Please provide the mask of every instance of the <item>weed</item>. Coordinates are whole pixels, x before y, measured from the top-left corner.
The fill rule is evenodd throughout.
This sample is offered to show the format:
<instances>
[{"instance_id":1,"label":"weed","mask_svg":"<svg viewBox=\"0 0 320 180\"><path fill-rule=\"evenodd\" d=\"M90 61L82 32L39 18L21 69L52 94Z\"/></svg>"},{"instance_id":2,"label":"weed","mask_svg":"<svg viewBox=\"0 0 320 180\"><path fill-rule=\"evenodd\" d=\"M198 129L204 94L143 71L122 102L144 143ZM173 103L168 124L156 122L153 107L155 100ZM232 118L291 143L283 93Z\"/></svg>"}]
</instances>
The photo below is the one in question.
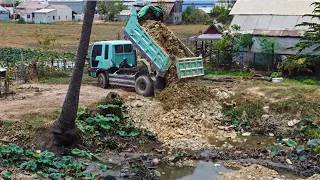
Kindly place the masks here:
<instances>
[{"instance_id":1,"label":"weed","mask_svg":"<svg viewBox=\"0 0 320 180\"><path fill-rule=\"evenodd\" d=\"M315 139L320 139L320 129L318 128L307 128L305 132L304 133L309 137Z\"/></svg>"},{"instance_id":2,"label":"weed","mask_svg":"<svg viewBox=\"0 0 320 180\"><path fill-rule=\"evenodd\" d=\"M308 85L318 85L318 86L320 85L320 81L316 80L317 79L307 78L285 78L285 82L292 83L296 83Z\"/></svg>"}]
</instances>

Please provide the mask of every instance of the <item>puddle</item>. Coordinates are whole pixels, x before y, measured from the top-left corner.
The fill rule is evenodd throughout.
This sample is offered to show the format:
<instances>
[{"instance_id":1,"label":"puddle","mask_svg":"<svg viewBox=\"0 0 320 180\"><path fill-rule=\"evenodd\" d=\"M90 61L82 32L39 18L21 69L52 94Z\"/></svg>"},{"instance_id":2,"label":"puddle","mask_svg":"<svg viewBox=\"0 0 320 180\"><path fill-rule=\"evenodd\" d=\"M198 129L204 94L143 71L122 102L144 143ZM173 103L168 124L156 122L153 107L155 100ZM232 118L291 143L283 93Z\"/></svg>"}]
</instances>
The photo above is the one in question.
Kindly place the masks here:
<instances>
[{"instance_id":1,"label":"puddle","mask_svg":"<svg viewBox=\"0 0 320 180\"><path fill-rule=\"evenodd\" d=\"M255 136L250 136L242 137L244 136L239 136L237 137L241 139L239 141L234 139L232 139L230 138L224 141L221 141L217 139L213 136L214 137L209 137L209 142L213 145L219 146L223 146L223 144L230 144L235 147L239 147L254 148L261 148L261 147L273 145L276 141L275 137L271 137L259 135Z\"/></svg>"},{"instance_id":2,"label":"puddle","mask_svg":"<svg viewBox=\"0 0 320 180\"><path fill-rule=\"evenodd\" d=\"M197 167L171 167L164 165L160 165L157 169L161 174L160 180L222 180L222 175L221 177L220 173L236 172L240 168L235 168L229 167L227 168L223 166L215 166L215 163L211 162L199 161L197 165ZM292 179L299 179L297 178L305 179L305 178L297 176L287 172L278 172L280 176L284 176L287 180ZM219 164L219 162L216 163Z\"/></svg>"},{"instance_id":3,"label":"puddle","mask_svg":"<svg viewBox=\"0 0 320 180\"><path fill-rule=\"evenodd\" d=\"M160 173L164 172L159 179L162 180L196 180L194 179L203 180L220 180L222 179L219 173L224 172L231 172L236 171L232 169L228 169L222 166L215 167L214 163L210 162L199 161L197 167L169 167L164 165L160 165L157 169Z\"/></svg>"}]
</instances>

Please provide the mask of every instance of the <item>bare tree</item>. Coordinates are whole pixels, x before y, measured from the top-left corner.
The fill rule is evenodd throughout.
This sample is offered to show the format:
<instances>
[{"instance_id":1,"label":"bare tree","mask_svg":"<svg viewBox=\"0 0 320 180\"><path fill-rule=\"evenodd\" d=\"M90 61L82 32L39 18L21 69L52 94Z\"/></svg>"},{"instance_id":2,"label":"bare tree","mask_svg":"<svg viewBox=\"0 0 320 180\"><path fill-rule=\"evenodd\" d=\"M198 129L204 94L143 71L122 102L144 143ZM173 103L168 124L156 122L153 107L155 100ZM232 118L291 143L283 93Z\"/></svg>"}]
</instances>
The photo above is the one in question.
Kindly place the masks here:
<instances>
[{"instance_id":1,"label":"bare tree","mask_svg":"<svg viewBox=\"0 0 320 180\"><path fill-rule=\"evenodd\" d=\"M75 120L77 116L77 111L79 102L79 98L81 85L84 68L86 56L87 55L90 38L94 16L97 1L87 1L86 7L80 40L76 60L75 67L73 71L71 81L69 85L68 91L65 98L61 114L58 120L54 124L52 130L53 136L54 134L54 139L58 144L67 146L75 143L78 139L78 135Z\"/></svg>"}]
</instances>

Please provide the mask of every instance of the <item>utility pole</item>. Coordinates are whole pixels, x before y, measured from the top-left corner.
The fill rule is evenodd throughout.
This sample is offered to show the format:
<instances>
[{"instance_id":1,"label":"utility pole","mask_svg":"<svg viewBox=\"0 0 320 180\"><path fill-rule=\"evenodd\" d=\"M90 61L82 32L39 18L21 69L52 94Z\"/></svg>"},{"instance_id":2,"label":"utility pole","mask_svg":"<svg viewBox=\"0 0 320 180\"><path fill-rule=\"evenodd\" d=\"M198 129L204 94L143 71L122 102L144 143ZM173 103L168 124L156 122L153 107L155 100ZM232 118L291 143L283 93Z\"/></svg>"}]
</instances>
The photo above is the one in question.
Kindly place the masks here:
<instances>
[{"instance_id":1,"label":"utility pole","mask_svg":"<svg viewBox=\"0 0 320 180\"><path fill-rule=\"evenodd\" d=\"M11 0L13 1L13 18L15 21L15 0Z\"/></svg>"}]
</instances>

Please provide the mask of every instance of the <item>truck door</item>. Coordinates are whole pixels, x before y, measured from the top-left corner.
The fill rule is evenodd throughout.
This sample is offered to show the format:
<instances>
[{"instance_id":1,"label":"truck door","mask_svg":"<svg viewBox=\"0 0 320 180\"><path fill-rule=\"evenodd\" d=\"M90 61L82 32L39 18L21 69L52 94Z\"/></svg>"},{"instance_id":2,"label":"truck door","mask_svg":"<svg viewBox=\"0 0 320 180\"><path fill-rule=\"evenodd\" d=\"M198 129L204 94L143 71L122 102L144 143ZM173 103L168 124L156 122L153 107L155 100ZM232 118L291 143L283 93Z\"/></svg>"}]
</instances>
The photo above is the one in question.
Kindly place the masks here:
<instances>
[{"instance_id":1,"label":"truck door","mask_svg":"<svg viewBox=\"0 0 320 180\"><path fill-rule=\"evenodd\" d=\"M98 67L99 63L99 62L103 60L102 53L102 45L94 45L92 49L91 56L91 67L96 68L94 67Z\"/></svg>"}]
</instances>

